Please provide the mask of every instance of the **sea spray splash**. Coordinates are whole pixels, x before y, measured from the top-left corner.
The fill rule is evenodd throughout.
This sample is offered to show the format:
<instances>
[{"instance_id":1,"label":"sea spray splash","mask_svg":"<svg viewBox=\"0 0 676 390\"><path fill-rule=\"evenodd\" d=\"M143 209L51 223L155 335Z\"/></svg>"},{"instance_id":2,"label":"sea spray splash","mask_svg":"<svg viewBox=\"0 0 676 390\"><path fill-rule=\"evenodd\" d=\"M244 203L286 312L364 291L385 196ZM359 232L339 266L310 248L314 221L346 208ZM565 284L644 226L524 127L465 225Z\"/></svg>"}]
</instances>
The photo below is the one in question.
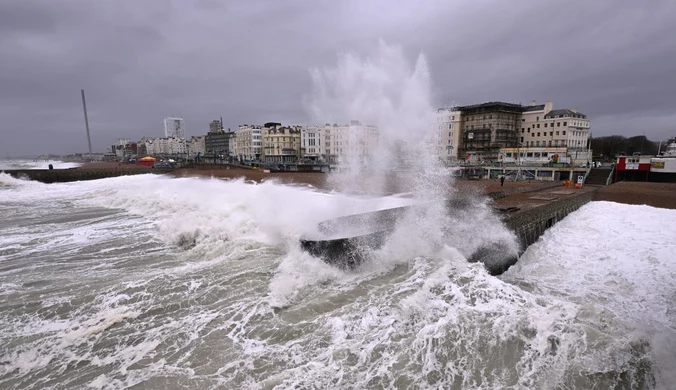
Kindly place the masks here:
<instances>
[{"instance_id":1,"label":"sea spray splash","mask_svg":"<svg viewBox=\"0 0 676 390\"><path fill-rule=\"evenodd\" d=\"M408 182L409 187L424 189L426 194L440 182L437 176L443 168L434 152L435 133L432 120L433 108L431 101L430 76L424 55L420 54L412 67L407 60L401 47L389 45L381 41L372 56L363 59L353 53L344 54L333 68L313 69L311 73L314 86L313 94L306 102L312 120L319 123L344 123L355 119L363 124L374 125L378 130L377 142L369 147L370 156L365 167L363 158L355 154L342 155L342 165L347 168L345 173L330 176L342 190L379 193L392 191L391 181L397 178L397 169L405 166L414 172L411 176L415 182ZM346 150L363 140L358 136L348 137Z\"/></svg>"}]
</instances>

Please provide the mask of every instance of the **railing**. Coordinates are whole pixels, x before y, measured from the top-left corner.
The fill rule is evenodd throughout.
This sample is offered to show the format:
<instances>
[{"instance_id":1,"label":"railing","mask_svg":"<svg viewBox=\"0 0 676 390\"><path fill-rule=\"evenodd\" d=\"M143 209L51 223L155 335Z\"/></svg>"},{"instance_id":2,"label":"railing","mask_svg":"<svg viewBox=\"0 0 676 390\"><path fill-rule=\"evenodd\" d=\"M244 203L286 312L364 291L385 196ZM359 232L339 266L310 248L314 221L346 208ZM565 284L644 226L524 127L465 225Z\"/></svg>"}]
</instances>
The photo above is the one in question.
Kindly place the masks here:
<instances>
[{"instance_id":1,"label":"railing","mask_svg":"<svg viewBox=\"0 0 676 390\"><path fill-rule=\"evenodd\" d=\"M606 180L606 186L612 184L612 179L616 168L614 164L613 165L607 179Z\"/></svg>"},{"instance_id":2,"label":"railing","mask_svg":"<svg viewBox=\"0 0 676 390\"><path fill-rule=\"evenodd\" d=\"M587 179L592 169L592 165L590 165L587 169L587 170L584 176L583 183L587 184L586 183Z\"/></svg>"}]
</instances>

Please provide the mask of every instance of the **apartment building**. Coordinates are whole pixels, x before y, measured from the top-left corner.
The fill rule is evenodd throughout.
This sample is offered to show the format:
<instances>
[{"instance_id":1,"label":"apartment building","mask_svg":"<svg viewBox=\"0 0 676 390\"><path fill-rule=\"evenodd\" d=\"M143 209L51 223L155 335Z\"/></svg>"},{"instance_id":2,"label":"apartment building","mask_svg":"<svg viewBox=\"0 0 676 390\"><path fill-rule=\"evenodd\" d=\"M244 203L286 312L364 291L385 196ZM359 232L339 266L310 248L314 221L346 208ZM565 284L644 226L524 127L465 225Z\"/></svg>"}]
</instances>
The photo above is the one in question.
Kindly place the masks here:
<instances>
[{"instance_id":1,"label":"apartment building","mask_svg":"<svg viewBox=\"0 0 676 390\"><path fill-rule=\"evenodd\" d=\"M516 146L517 142L517 134L516 130L520 120L523 107L518 104L499 102L491 102L475 105L456 107L461 113L462 118L461 125L462 129L461 144L458 156L477 155L490 160L498 158L500 149Z\"/></svg>"},{"instance_id":2,"label":"apartment building","mask_svg":"<svg viewBox=\"0 0 676 390\"><path fill-rule=\"evenodd\" d=\"M483 159L496 162L501 155L500 150L512 148L566 148L568 155L572 150L577 157L587 148L590 128L590 122L587 116L574 109L554 109L552 101L537 105L534 101L527 106L502 102L492 102L437 110L437 123L440 133L438 153L444 153L443 145L452 151L445 150L446 159Z\"/></svg>"},{"instance_id":3,"label":"apartment building","mask_svg":"<svg viewBox=\"0 0 676 390\"><path fill-rule=\"evenodd\" d=\"M327 150L327 136L330 130L330 126L325 127L315 126L301 127L301 155L308 160L317 161L328 161Z\"/></svg>"},{"instance_id":4,"label":"apartment building","mask_svg":"<svg viewBox=\"0 0 676 390\"><path fill-rule=\"evenodd\" d=\"M260 161L262 150L262 126L244 124L239 126L236 135L236 141L235 156L241 161Z\"/></svg>"},{"instance_id":5,"label":"apartment building","mask_svg":"<svg viewBox=\"0 0 676 390\"><path fill-rule=\"evenodd\" d=\"M189 157L194 157L198 154L203 155L207 152L206 145L206 136L192 136L187 142L187 153Z\"/></svg>"},{"instance_id":6,"label":"apartment building","mask_svg":"<svg viewBox=\"0 0 676 390\"><path fill-rule=\"evenodd\" d=\"M143 146L141 150L145 151L145 154L153 156L162 155L183 155L187 154L187 144L185 139L171 137L165 138L153 138L145 137L140 140L138 144Z\"/></svg>"},{"instance_id":7,"label":"apartment building","mask_svg":"<svg viewBox=\"0 0 676 390\"><path fill-rule=\"evenodd\" d=\"M590 124L587 116L581 113L576 109L562 109L554 110L551 101L541 105L536 105L534 101L528 106L524 107L524 112L521 119L519 139L520 146L528 148L537 147L564 147L573 150L585 150L588 144Z\"/></svg>"},{"instance_id":8,"label":"apartment building","mask_svg":"<svg viewBox=\"0 0 676 390\"><path fill-rule=\"evenodd\" d=\"M261 160L266 163L273 164L294 164L300 159L301 151L301 136L302 130L301 126L283 126L279 123L270 122L264 125L262 131L262 137Z\"/></svg>"},{"instance_id":9,"label":"apartment building","mask_svg":"<svg viewBox=\"0 0 676 390\"><path fill-rule=\"evenodd\" d=\"M335 163L339 163L358 160L363 161L373 154L378 138L378 131L377 127L369 125L363 125L358 121L352 120L349 125L340 126L336 124L325 126L326 133L326 149L328 162Z\"/></svg>"},{"instance_id":10,"label":"apartment building","mask_svg":"<svg viewBox=\"0 0 676 390\"><path fill-rule=\"evenodd\" d=\"M455 108L442 108L437 110L436 116L438 131L438 136L436 150L436 154L444 161L454 160L458 158L459 146L461 143L461 118L462 112Z\"/></svg>"},{"instance_id":11,"label":"apartment building","mask_svg":"<svg viewBox=\"0 0 676 390\"><path fill-rule=\"evenodd\" d=\"M164 124L165 138L170 138L185 139L185 123L183 118L177 117L166 117L164 120Z\"/></svg>"}]
</instances>

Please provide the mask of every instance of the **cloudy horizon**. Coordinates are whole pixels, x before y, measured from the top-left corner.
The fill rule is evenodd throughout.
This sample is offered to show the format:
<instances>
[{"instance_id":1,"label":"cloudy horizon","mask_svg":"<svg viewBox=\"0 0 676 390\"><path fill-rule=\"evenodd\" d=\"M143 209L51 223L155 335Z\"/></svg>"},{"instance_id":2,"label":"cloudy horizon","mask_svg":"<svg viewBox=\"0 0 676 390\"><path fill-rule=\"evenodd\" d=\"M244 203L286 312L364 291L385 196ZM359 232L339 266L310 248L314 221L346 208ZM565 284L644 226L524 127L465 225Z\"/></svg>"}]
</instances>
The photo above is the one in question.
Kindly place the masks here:
<instances>
[{"instance_id":1,"label":"cloudy horizon","mask_svg":"<svg viewBox=\"0 0 676 390\"><path fill-rule=\"evenodd\" d=\"M88 150L79 89L86 91L93 150L102 153L118 138L162 137L164 116L184 117L187 137L207 134L209 122L222 116L226 128L273 121L288 124L309 124L309 115L302 102L312 91L311 69L332 67L348 51L366 59L381 41L401 47L412 65L421 52L427 60L432 82L432 100L438 107L494 101L521 103L552 101L555 108L576 108L590 117L593 135L645 135L651 140L663 140L676 136L676 77L676 46L671 41L673 21L676 17L676 1L658 0L647 5L622 0L513 2L491 1L436 1L396 3L383 1L313 1L307 0L238 2L234 4L213 0L187 2L163 0L149 2L64 0L6 0L0 3L0 135L2 139L1 156L75 153Z\"/></svg>"}]
</instances>

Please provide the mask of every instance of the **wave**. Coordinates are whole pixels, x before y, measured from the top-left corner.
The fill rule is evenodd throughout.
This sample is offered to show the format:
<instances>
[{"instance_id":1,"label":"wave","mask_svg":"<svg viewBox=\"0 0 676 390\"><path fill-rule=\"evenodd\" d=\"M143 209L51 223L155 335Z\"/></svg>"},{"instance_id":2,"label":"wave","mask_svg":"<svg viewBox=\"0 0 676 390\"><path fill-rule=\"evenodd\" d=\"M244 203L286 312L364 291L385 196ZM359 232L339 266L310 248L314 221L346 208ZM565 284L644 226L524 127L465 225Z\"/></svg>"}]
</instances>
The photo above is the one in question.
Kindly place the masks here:
<instances>
[{"instance_id":1,"label":"wave","mask_svg":"<svg viewBox=\"0 0 676 390\"><path fill-rule=\"evenodd\" d=\"M0 160L0 170L27 169L48 169L50 164L52 165L54 169L62 169L75 168L80 166L80 163L72 162L65 162L57 160Z\"/></svg>"},{"instance_id":2,"label":"wave","mask_svg":"<svg viewBox=\"0 0 676 390\"><path fill-rule=\"evenodd\" d=\"M72 387L123 388L133 386L160 388L170 382L193 388L227 386L237 388L394 388L398 387L477 388L661 388L672 381L668 368L673 365L675 308L674 211L602 202L589 203L555 225L500 278L490 276L481 265L466 262L467 253L482 241L508 236L484 203L469 214L406 219L383 248L373 253L371 261L353 272L337 269L301 251L297 240L319 221L340 216L407 204L412 198L353 196L273 183L249 184L239 181L140 175L83 182L48 185L12 179L12 189L0 192L0 205L12 213L0 224L1 245L16 248L0 254L0 326L4 328L0 350L0 385L7 388L36 388L53 382ZM435 228L450 223L455 229L450 241L441 242Z\"/></svg>"}]
</instances>

